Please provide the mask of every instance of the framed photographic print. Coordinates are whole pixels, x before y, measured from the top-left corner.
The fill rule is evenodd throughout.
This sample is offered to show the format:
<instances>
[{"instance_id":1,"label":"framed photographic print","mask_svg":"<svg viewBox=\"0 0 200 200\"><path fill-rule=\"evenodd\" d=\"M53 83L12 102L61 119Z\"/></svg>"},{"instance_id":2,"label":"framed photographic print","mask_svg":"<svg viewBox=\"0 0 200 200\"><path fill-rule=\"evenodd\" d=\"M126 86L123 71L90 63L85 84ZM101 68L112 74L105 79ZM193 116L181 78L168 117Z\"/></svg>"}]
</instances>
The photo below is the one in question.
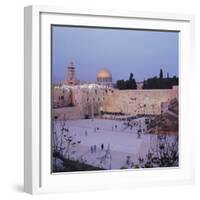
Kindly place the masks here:
<instances>
[{"instance_id":1,"label":"framed photographic print","mask_svg":"<svg viewBox=\"0 0 200 200\"><path fill-rule=\"evenodd\" d=\"M130 187L166 184L191 183L194 178L194 162L193 158L194 150L194 132L190 118L192 98L189 94L191 87L189 75L193 74L193 35L194 21L193 16L178 14L148 13L141 13L129 11L86 10L44 6L31 6L25 8L25 180L25 192L32 193L60 192Z\"/></svg>"}]
</instances>

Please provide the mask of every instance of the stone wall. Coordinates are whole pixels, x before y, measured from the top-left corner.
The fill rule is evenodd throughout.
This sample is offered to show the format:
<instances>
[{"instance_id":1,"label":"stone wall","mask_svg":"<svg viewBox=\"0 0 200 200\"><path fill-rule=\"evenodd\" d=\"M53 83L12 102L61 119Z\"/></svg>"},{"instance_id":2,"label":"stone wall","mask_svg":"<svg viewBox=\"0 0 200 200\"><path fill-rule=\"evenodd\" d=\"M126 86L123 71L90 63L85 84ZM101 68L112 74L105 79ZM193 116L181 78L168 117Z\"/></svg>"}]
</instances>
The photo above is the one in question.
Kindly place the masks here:
<instances>
[{"instance_id":1,"label":"stone wall","mask_svg":"<svg viewBox=\"0 0 200 200\"><path fill-rule=\"evenodd\" d=\"M62 120L64 119L68 120L69 119L73 120L74 119L78 119L82 118L80 111L80 108L77 106L73 106L75 107L66 107L53 109L53 117L58 117L56 118Z\"/></svg>"},{"instance_id":2,"label":"stone wall","mask_svg":"<svg viewBox=\"0 0 200 200\"><path fill-rule=\"evenodd\" d=\"M64 94L64 102L67 106L54 109L54 113L63 117L65 115L68 119L72 119L83 118L87 115L91 117L98 114L102 111L107 112L120 112L133 115L142 114L152 114L156 115L161 114L161 103L168 102L175 98L179 99L178 98L178 87L174 87L173 89L155 90L120 90L109 87L105 87L97 85L85 85L87 86L81 85L83 86L77 86L63 87L55 90L53 95L54 102L59 102L59 96ZM69 107L73 105L75 107Z\"/></svg>"},{"instance_id":3,"label":"stone wall","mask_svg":"<svg viewBox=\"0 0 200 200\"><path fill-rule=\"evenodd\" d=\"M55 108L64 107L68 106L72 104L72 92L71 90L58 87L54 87L52 90L52 99L53 107Z\"/></svg>"},{"instance_id":4,"label":"stone wall","mask_svg":"<svg viewBox=\"0 0 200 200\"><path fill-rule=\"evenodd\" d=\"M105 103L106 111L111 112L121 112L129 114L137 115L138 114L161 114L161 103L170 101L171 100L175 98L179 99L178 98L178 90L177 88L175 89L155 90L114 90L114 92L108 94L107 98Z\"/></svg>"}]
</instances>

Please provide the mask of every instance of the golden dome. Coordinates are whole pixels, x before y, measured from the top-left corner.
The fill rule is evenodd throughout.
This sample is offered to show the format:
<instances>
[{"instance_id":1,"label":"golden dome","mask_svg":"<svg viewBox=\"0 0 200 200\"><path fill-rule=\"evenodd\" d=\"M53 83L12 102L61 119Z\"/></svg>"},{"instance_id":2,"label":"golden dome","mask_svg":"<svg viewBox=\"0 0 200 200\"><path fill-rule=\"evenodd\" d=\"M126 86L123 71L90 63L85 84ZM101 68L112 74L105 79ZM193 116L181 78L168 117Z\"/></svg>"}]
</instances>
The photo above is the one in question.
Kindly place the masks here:
<instances>
[{"instance_id":1,"label":"golden dome","mask_svg":"<svg viewBox=\"0 0 200 200\"><path fill-rule=\"evenodd\" d=\"M105 68L101 70L100 70L98 74L97 73L97 78L112 78L112 76L110 72L106 69Z\"/></svg>"}]
</instances>

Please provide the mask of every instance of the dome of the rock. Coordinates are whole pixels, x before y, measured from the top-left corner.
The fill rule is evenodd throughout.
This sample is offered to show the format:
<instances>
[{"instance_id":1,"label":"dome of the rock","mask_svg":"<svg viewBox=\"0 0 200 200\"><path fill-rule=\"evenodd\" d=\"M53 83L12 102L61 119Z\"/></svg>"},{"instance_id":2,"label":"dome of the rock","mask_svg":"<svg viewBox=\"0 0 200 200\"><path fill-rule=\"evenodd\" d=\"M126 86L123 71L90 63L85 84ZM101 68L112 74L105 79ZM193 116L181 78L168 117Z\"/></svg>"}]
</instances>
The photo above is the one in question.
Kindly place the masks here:
<instances>
[{"instance_id":1,"label":"dome of the rock","mask_svg":"<svg viewBox=\"0 0 200 200\"><path fill-rule=\"evenodd\" d=\"M111 87L112 83L112 75L110 71L104 68L100 70L97 75L97 82L100 84L106 85L110 85Z\"/></svg>"}]
</instances>

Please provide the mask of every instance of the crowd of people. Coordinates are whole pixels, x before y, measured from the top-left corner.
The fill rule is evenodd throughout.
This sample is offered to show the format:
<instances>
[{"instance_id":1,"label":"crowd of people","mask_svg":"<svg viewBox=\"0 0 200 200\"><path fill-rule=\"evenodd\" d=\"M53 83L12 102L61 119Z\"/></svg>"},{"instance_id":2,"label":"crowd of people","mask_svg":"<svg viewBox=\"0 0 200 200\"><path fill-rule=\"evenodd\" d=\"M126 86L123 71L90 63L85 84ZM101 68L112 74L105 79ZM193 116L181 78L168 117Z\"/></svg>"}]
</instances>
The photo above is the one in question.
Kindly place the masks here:
<instances>
[{"instance_id":1,"label":"crowd of people","mask_svg":"<svg viewBox=\"0 0 200 200\"><path fill-rule=\"evenodd\" d=\"M145 129L146 128L142 127L142 121L140 120L134 120L126 119L125 121L124 119L123 126L124 124L124 129L120 129L119 125L117 124L112 125L111 128L112 131L122 131L128 128L130 129L131 132L135 126L136 130L136 133L139 139L140 137L141 139L141 134L144 133L145 133ZM94 131L95 133L99 133L101 132L99 127L94 127ZM86 137L88 134L86 129L85 134ZM92 119L92 123L94 120L95 119Z\"/></svg>"}]
</instances>

